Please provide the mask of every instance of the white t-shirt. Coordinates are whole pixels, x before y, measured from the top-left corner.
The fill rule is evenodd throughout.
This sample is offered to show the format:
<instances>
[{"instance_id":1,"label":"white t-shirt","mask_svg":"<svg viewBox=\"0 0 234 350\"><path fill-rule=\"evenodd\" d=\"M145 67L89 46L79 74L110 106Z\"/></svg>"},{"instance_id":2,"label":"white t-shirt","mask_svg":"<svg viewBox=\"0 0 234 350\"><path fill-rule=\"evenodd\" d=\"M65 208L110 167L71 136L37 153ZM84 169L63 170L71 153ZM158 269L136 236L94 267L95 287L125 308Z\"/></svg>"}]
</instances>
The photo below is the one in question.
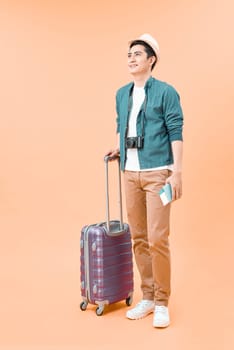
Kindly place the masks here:
<instances>
[{"instance_id":1,"label":"white t-shirt","mask_svg":"<svg viewBox=\"0 0 234 350\"><path fill-rule=\"evenodd\" d=\"M128 131L127 137L133 137L137 136L137 132L136 128L137 118L138 115L145 98L145 91L144 87L138 87L134 86L132 98L133 98L132 103L132 107L129 118ZM138 150L135 148L129 149L127 149L125 170L132 171L146 171L159 170L168 169L172 170L172 165L161 166L159 167L147 169L140 169L138 154Z\"/></svg>"}]
</instances>

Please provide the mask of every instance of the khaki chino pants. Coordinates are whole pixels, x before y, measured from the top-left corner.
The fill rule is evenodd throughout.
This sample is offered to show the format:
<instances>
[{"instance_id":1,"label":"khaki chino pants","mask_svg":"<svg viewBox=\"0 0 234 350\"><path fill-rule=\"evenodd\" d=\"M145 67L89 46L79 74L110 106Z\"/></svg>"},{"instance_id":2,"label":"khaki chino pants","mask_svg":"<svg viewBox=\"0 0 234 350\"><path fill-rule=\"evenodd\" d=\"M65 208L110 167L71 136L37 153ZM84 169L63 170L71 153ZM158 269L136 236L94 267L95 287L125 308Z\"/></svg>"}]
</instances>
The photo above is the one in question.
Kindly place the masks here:
<instances>
[{"instance_id":1,"label":"khaki chino pants","mask_svg":"<svg viewBox=\"0 0 234 350\"><path fill-rule=\"evenodd\" d=\"M126 204L128 220L133 240L133 246L136 262L141 278L141 288L143 295L143 299L154 300L156 305L163 305L167 306L170 294L170 257L169 242L168 238L169 234L170 203L164 207L158 193L162 186L165 184L167 177L171 175L171 171L167 170L157 170L155 171L145 171L141 172L125 171L124 176L126 199Z\"/></svg>"}]
</instances>

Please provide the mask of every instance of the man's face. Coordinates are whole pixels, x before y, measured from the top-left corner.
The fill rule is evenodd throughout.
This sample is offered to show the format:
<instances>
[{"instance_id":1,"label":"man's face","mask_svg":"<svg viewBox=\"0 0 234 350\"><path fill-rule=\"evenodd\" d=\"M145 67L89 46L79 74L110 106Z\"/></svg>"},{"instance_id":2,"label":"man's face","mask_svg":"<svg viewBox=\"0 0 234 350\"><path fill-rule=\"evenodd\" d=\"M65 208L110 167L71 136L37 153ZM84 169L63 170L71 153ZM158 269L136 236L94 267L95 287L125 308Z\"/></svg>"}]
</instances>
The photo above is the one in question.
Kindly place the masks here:
<instances>
[{"instance_id":1,"label":"man's face","mask_svg":"<svg viewBox=\"0 0 234 350\"><path fill-rule=\"evenodd\" d=\"M129 50L128 55L128 59L127 61L130 74L136 75L137 74L142 74L150 72L151 70L152 63L153 63L155 58L153 56L148 58L143 45L135 45L130 49Z\"/></svg>"}]
</instances>

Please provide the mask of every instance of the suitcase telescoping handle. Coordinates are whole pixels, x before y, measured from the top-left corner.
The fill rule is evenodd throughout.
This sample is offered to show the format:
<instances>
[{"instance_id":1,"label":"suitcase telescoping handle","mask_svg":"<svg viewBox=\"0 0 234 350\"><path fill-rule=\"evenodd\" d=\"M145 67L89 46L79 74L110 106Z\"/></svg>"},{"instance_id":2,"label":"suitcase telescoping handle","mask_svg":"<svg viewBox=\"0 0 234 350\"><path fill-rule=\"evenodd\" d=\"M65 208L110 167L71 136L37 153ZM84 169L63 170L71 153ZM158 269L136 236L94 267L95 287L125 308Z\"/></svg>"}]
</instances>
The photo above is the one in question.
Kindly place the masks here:
<instances>
[{"instance_id":1,"label":"suitcase telescoping handle","mask_svg":"<svg viewBox=\"0 0 234 350\"><path fill-rule=\"evenodd\" d=\"M116 158L118 163L118 174L119 202L119 214L120 220L117 228L115 224L114 227L111 225L110 216L109 195L109 179L108 166L108 162L114 159L109 156L105 156L104 161L105 161L106 179L106 220L107 230L110 235L117 235L123 233L124 229L123 219L122 200L121 179L120 161L119 157Z\"/></svg>"}]
</instances>

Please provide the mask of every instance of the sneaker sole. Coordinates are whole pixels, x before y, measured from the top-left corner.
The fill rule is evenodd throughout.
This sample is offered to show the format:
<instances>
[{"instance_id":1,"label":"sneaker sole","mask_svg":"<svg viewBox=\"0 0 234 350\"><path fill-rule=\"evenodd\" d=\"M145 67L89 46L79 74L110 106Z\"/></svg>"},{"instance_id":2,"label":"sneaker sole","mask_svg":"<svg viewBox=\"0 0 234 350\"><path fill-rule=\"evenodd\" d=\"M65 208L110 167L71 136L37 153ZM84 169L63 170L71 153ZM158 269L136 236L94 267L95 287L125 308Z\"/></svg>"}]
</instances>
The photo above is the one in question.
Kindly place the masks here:
<instances>
[{"instance_id":1,"label":"sneaker sole","mask_svg":"<svg viewBox=\"0 0 234 350\"><path fill-rule=\"evenodd\" d=\"M158 328L165 328L169 326L170 324L170 322L162 324L153 324L153 327Z\"/></svg>"}]
</instances>

